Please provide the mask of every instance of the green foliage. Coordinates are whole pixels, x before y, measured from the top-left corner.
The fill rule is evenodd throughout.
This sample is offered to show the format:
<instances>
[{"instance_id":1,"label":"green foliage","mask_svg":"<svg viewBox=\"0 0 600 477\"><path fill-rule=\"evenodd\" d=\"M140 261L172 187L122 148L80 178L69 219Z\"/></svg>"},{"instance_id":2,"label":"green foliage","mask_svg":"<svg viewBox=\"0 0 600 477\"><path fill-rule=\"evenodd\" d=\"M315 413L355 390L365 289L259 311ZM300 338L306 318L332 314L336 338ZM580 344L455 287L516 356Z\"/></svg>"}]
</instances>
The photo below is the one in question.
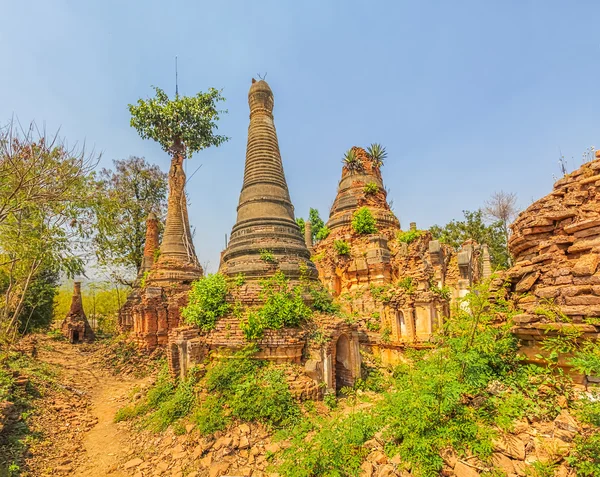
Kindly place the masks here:
<instances>
[{"instance_id":1,"label":"green foliage","mask_svg":"<svg viewBox=\"0 0 600 477\"><path fill-rule=\"evenodd\" d=\"M263 305L256 309L248 312L245 320L239 324L246 338L250 341L260 339L265 329L279 329L283 327L296 327L312 316L312 310L304 303L301 287L291 288L289 281L282 272L278 271L273 277L261 281L261 291L260 295Z\"/></svg>"},{"instance_id":2,"label":"green foliage","mask_svg":"<svg viewBox=\"0 0 600 477\"><path fill-rule=\"evenodd\" d=\"M380 338L383 343L390 343L391 339L391 328L387 327L385 327L382 332Z\"/></svg>"},{"instance_id":3,"label":"green foliage","mask_svg":"<svg viewBox=\"0 0 600 477\"><path fill-rule=\"evenodd\" d=\"M329 235L331 231L330 230L327 226L323 226L318 232L315 236L316 240L319 241L327 238Z\"/></svg>"},{"instance_id":4,"label":"green foliage","mask_svg":"<svg viewBox=\"0 0 600 477\"><path fill-rule=\"evenodd\" d=\"M507 248L506 237L502 221L498 221L486 226L483 213L480 209L476 211L463 211L464 216L464 220L460 221L454 220L442 227L435 225L430 228L433 238L451 246L457 251L465 240L472 239L481 244L487 244L489 248L491 261L494 267L498 269L503 269L509 267L509 257Z\"/></svg>"},{"instance_id":5,"label":"green foliage","mask_svg":"<svg viewBox=\"0 0 600 477\"><path fill-rule=\"evenodd\" d=\"M228 290L228 286L225 277L220 273L206 275L193 283L189 295L189 302L187 306L182 309L181 313L186 323L195 325L199 327L204 331L210 331L214 328L219 318L227 314L231 309L231 305L226 301Z\"/></svg>"},{"instance_id":6,"label":"green foliage","mask_svg":"<svg viewBox=\"0 0 600 477\"><path fill-rule=\"evenodd\" d=\"M354 147L345 152L342 162L347 169L351 172L355 173L364 170L364 166L362 162L355 152Z\"/></svg>"},{"instance_id":7,"label":"green foliage","mask_svg":"<svg viewBox=\"0 0 600 477\"><path fill-rule=\"evenodd\" d=\"M595 477L600 475L600 432L597 431L589 435L576 437L575 442L575 447L566 461L576 470L578 477Z\"/></svg>"},{"instance_id":8,"label":"green foliage","mask_svg":"<svg viewBox=\"0 0 600 477\"><path fill-rule=\"evenodd\" d=\"M331 410L336 409L338 405L337 399L334 393L326 393L324 397L324 404Z\"/></svg>"},{"instance_id":9,"label":"green foliage","mask_svg":"<svg viewBox=\"0 0 600 477\"><path fill-rule=\"evenodd\" d=\"M304 236L305 232L305 221L303 218L299 217L295 219L298 226L299 226L301 235Z\"/></svg>"},{"instance_id":10,"label":"green foliage","mask_svg":"<svg viewBox=\"0 0 600 477\"><path fill-rule=\"evenodd\" d=\"M379 331L381 326L379 321L375 320L367 319L365 323L365 325L368 331L372 331L375 332Z\"/></svg>"},{"instance_id":11,"label":"green foliage","mask_svg":"<svg viewBox=\"0 0 600 477\"><path fill-rule=\"evenodd\" d=\"M413 278L409 276L402 279L398 281L397 285L405 290L407 294L413 294L416 289L416 282Z\"/></svg>"},{"instance_id":12,"label":"green foliage","mask_svg":"<svg viewBox=\"0 0 600 477\"><path fill-rule=\"evenodd\" d=\"M411 243L423 235L423 231L419 230L410 230L403 232L399 232L397 236L397 239L399 243L404 243L409 244Z\"/></svg>"},{"instance_id":13,"label":"green foliage","mask_svg":"<svg viewBox=\"0 0 600 477\"><path fill-rule=\"evenodd\" d=\"M144 158L131 156L127 159L113 161L114 170L102 169L93 184L96 198L93 204L94 219L93 226L95 231L93 243L96 256L100 264L111 267L124 267L137 273L142 264L146 233L146 219L151 212L162 218L166 213L167 182L168 176L156 165L149 164Z\"/></svg>"},{"instance_id":14,"label":"green foliage","mask_svg":"<svg viewBox=\"0 0 600 477\"><path fill-rule=\"evenodd\" d=\"M434 293L440 297L445 300L450 300L452 295L452 291L451 290L448 286L445 286L439 287L433 278L430 281L430 290Z\"/></svg>"},{"instance_id":15,"label":"green foliage","mask_svg":"<svg viewBox=\"0 0 600 477\"><path fill-rule=\"evenodd\" d=\"M353 215L352 222L352 227L354 231L360 234L373 234L378 232L376 225L375 219L370 211L367 207L362 207L356 211Z\"/></svg>"},{"instance_id":16,"label":"green foliage","mask_svg":"<svg viewBox=\"0 0 600 477\"><path fill-rule=\"evenodd\" d=\"M368 182L363 188L363 192L367 195L373 195L378 193L379 192L379 188L377 184L373 182Z\"/></svg>"},{"instance_id":17,"label":"green foliage","mask_svg":"<svg viewBox=\"0 0 600 477\"><path fill-rule=\"evenodd\" d=\"M146 288L146 283L150 273L150 271L145 271L141 279L140 280L140 287L143 288L141 289Z\"/></svg>"},{"instance_id":18,"label":"green foliage","mask_svg":"<svg viewBox=\"0 0 600 477\"><path fill-rule=\"evenodd\" d=\"M367 149L367 155L376 166L376 167L380 167L384 164L384 160L387 158L387 154L386 149L382 145L377 143L372 143Z\"/></svg>"},{"instance_id":19,"label":"green foliage","mask_svg":"<svg viewBox=\"0 0 600 477\"><path fill-rule=\"evenodd\" d=\"M274 254L272 250L264 249L260 249L262 250L259 250L261 260L268 263L275 263L276 259Z\"/></svg>"},{"instance_id":20,"label":"green foliage","mask_svg":"<svg viewBox=\"0 0 600 477\"><path fill-rule=\"evenodd\" d=\"M340 305L334 302L334 300L330 293L320 284L308 286L308 291L311 296L313 302L312 307L314 310L326 313L334 314L340 312Z\"/></svg>"},{"instance_id":21,"label":"green foliage","mask_svg":"<svg viewBox=\"0 0 600 477\"><path fill-rule=\"evenodd\" d=\"M600 376L600 341L585 340L579 344L578 348L575 352L573 357L570 361L570 363L577 372L585 375Z\"/></svg>"},{"instance_id":22,"label":"green foliage","mask_svg":"<svg viewBox=\"0 0 600 477\"><path fill-rule=\"evenodd\" d=\"M233 282L234 286L239 287L243 286L246 282L246 279L243 273L239 273L234 277Z\"/></svg>"},{"instance_id":23,"label":"green foliage","mask_svg":"<svg viewBox=\"0 0 600 477\"><path fill-rule=\"evenodd\" d=\"M350 245L349 243L343 240L335 240L334 243L334 248L337 254L341 256L346 256L350 255L350 249L351 251Z\"/></svg>"},{"instance_id":24,"label":"green foliage","mask_svg":"<svg viewBox=\"0 0 600 477\"><path fill-rule=\"evenodd\" d=\"M178 96L171 100L162 89L155 87L156 96L147 100L139 99L135 105L128 105L131 116L131 126L135 128L143 139L151 139L159 143L163 150L173 155L180 154L184 157L189 157L193 154L211 146L218 146L229 139L227 137L214 134L220 114L227 111L217 110L217 103L224 101L220 91L211 87L207 93L200 92L194 97Z\"/></svg>"}]
</instances>

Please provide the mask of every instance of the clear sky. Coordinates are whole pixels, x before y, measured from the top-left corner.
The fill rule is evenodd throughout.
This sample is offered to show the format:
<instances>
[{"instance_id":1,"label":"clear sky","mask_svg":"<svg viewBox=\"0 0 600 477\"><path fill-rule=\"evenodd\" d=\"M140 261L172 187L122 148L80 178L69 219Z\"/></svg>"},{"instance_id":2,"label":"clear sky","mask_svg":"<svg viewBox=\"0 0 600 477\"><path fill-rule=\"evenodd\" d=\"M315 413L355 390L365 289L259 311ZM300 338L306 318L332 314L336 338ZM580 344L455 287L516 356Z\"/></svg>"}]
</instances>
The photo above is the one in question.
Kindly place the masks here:
<instances>
[{"instance_id":1,"label":"clear sky","mask_svg":"<svg viewBox=\"0 0 600 477\"><path fill-rule=\"evenodd\" d=\"M248 120L247 92L253 76L264 73L275 95L275 119L287 180L297 216L306 216L310 207L318 208L326 220L341 172L341 157L350 146L382 142L389 154L383 173L395 211L405 229L412 220L421 228L461 217L463 209L475 210L497 189L518 193L521 208L551 191L553 176L560 176L558 159L562 150L570 169L579 166L584 149L600 144L600 1L566 1L545 0L449 1L274 1L32 0L0 0L0 44L3 50L0 71L0 121L7 121L14 112L23 123L34 119L52 131L59 127L70 142L83 141L103 152L102 166L110 166L113 159L139 155L167 170L169 159L154 142L141 140L129 124L128 104L151 94L151 84L174 94L174 57L178 54L180 93L190 95L211 87L222 88L229 113L222 118L219 131L232 139L221 147L200 152L187 163L188 174L203 164L189 184L190 222L196 229L195 242L200 261L215 272L224 240L234 223L243 174Z\"/></svg>"}]
</instances>

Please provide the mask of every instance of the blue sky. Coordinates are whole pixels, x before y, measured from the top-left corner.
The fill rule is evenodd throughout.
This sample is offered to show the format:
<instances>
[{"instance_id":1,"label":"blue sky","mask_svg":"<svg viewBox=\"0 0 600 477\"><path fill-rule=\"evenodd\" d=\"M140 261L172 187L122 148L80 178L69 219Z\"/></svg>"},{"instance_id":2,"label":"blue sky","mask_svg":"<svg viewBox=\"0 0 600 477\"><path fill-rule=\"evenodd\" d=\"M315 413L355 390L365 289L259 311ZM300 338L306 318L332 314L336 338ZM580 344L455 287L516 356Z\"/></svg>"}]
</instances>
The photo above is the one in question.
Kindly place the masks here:
<instances>
[{"instance_id":1,"label":"blue sky","mask_svg":"<svg viewBox=\"0 0 600 477\"><path fill-rule=\"evenodd\" d=\"M23 123L34 119L52 131L59 127L70 142L83 141L103 152L102 166L110 166L112 159L139 155L167 170L169 159L154 142L141 140L130 126L127 105L151 94L151 84L174 94L174 57L178 54L180 93L191 95L211 87L222 88L229 113L222 118L219 131L232 139L220 148L203 151L187 163L188 174L203 164L189 184L190 222L196 229L195 244L200 261L215 272L225 238L234 223L243 174L248 118L247 93L252 77L264 73L275 94L275 118L286 175L297 216L306 216L310 207L317 207L326 220L340 175L342 154L351 146L380 142L390 153L382 174L403 227L413 220L422 228L461 217L463 209L476 210L497 189L518 193L521 208L551 191L561 150L571 169L580 165L582 152L590 146L600 147L600 1L350 1L119 1L33 0L26 2L0 0L0 42L3 54L0 82L0 121L7 121L14 112Z\"/></svg>"}]
</instances>

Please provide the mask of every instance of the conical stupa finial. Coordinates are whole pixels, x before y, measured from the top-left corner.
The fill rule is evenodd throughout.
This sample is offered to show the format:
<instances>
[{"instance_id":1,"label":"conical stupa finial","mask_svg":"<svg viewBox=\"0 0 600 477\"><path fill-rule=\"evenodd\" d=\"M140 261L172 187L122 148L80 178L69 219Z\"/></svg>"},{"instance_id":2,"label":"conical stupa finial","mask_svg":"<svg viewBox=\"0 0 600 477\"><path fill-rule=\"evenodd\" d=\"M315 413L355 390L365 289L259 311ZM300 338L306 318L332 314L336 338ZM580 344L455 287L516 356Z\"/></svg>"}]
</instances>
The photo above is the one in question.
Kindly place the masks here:
<instances>
[{"instance_id":1,"label":"conical stupa finial","mask_svg":"<svg viewBox=\"0 0 600 477\"><path fill-rule=\"evenodd\" d=\"M307 277L316 277L317 273L294 217L294 209L291 202L283 168L273 116L274 97L270 87L264 80L253 81L248 94L250 113L244 179L238 206L237 221L232 230L228 246L223 254L221 271L226 274L232 276L242 273L249 277L263 277L273 272L273 265L260 258L261 250L272 253L279 268L290 277L300 277L300 268L308 268Z\"/></svg>"}]
</instances>

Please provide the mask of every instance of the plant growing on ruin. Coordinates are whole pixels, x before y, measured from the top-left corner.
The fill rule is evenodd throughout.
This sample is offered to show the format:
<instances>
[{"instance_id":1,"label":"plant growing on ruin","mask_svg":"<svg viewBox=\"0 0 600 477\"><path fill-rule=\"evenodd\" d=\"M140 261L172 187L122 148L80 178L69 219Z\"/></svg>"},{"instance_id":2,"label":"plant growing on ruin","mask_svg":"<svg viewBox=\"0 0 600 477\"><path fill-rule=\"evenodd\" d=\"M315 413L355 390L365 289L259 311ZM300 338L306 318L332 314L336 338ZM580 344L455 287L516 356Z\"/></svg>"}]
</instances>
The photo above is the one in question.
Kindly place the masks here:
<instances>
[{"instance_id":1,"label":"plant growing on ruin","mask_svg":"<svg viewBox=\"0 0 600 477\"><path fill-rule=\"evenodd\" d=\"M219 318L230 312L231 306L226 300L228 289L227 279L221 274L210 274L201 278L193 283L189 295L189 302L187 306L182 309L181 313L186 323L198 326L204 331L210 331L214 328Z\"/></svg>"},{"instance_id":2,"label":"plant growing on ruin","mask_svg":"<svg viewBox=\"0 0 600 477\"><path fill-rule=\"evenodd\" d=\"M264 249L260 249L259 252L261 260L268 263L275 263L276 259L274 254L272 250Z\"/></svg>"},{"instance_id":3,"label":"plant growing on ruin","mask_svg":"<svg viewBox=\"0 0 600 477\"><path fill-rule=\"evenodd\" d=\"M323 226L316 234L315 238L319 241L327 238L329 235L331 231L330 230L327 226Z\"/></svg>"},{"instance_id":4,"label":"plant growing on ruin","mask_svg":"<svg viewBox=\"0 0 600 477\"><path fill-rule=\"evenodd\" d=\"M295 220L300 230L301 235L304 236L305 232L305 220L301 217L297 217Z\"/></svg>"},{"instance_id":5,"label":"plant growing on ruin","mask_svg":"<svg viewBox=\"0 0 600 477\"><path fill-rule=\"evenodd\" d=\"M413 229L403 232L399 232L397 236L397 239L399 243L404 243L409 244L413 242L423 235L423 231L419 230L411 230Z\"/></svg>"},{"instance_id":6,"label":"plant growing on ruin","mask_svg":"<svg viewBox=\"0 0 600 477\"><path fill-rule=\"evenodd\" d=\"M252 341L261 338L266 329L280 329L284 327L297 327L312 315L312 311L304 302L301 286L292 287L288 280L282 272L278 271L274 276L261 281L261 288L260 297L263 303L259 308L249 311L240 326L247 340Z\"/></svg>"},{"instance_id":7,"label":"plant growing on ruin","mask_svg":"<svg viewBox=\"0 0 600 477\"><path fill-rule=\"evenodd\" d=\"M361 172L364 168L363 164L353 147L345 153L342 161L345 167L351 172Z\"/></svg>"},{"instance_id":8,"label":"plant growing on ruin","mask_svg":"<svg viewBox=\"0 0 600 477\"><path fill-rule=\"evenodd\" d=\"M402 279L397 282L397 286L405 290L408 295L413 294L416 289L416 280L409 276Z\"/></svg>"},{"instance_id":9,"label":"plant growing on ruin","mask_svg":"<svg viewBox=\"0 0 600 477\"><path fill-rule=\"evenodd\" d=\"M151 139L159 143L163 150L172 155L179 155L189 158L195 153L212 146L219 146L229 138L214 133L218 126L219 115L227 111L217 109L217 104L225 100L220 91L211 87L206 93L200 92L191 97L176 95L175 99L169 99L168 95L160 88L154 87L156 94L155 98L139 99L136 104L128 104L131 115L131 126L135 128L143 139Z\"/></svg>"},{"instance_id":10,"label":"plant growing on ruin","mask_svg":"<svg viewBox=\"0 0 600 477\"><path fill-rule=\"evenodd\" d=\"M391 330L389 327L385 327L382 332L380 338L383 343L390 343L391 341Z\"/></svg>"},{"instance_id":11,"label":"plant growing on ruin","mask_svg":"<svg viewBox=\"0 0 600 477\"><path fill-rule=\"evenodd\" d=\"M373 234L379 232L376 226L376 222L370 210L366 207L362 207L356 211L353 215L352 222L352 227L354 231L360 234Z\"/></svg>"},{"instance_id":12,"label":"plant growing on ruin","mask_svg":"<svg viewBox=\"0 0 600 477\"><path fill-rule=\"evenodd\" d=\"M334 243L334 248L337 254L341 256L348 256L350 253L351 248L350 247L349 243L343 240L335 240Z\"/></svg>"},{"instance_id":13,"label":"plant growing on ruin","mask_svg":"<svg viewBox=\"0 0 600 477\"><path fill-rule=\"evenodd\" d=\"M447 286L445 286L439 287L436 282L435 279L431 278L429 283L431 291L440 297L445 300L450 300L452 294L451 289Z\"/></svg>"},{"instance_id":14,"label":"plant growing on ruin","mask_svg":"<svg viewBox=\"0 0 600 477\"><path fill-rule=\"evenodd\" d=\"M382 145L377 143L372 143L367 149L367 154L369 158L373 162L376 167L381 167L384 163L385 158L386 160L387 154L386 149Z\"/></svg>"},{"instance_id":15,"label":"plant growing on ruin","mask_svg":"<svg viewBox=\"0 0 600 477\"><path fill-rule=\"evenodd\" d=\"M330 293L320 284L313 284L309 286L308 291L313 301L312 306L313 309L320 312L334 314L340 311L340 305L334 302L334 300Z\"/></svg>"},{"instance_id":16,"label":"plant growing on ruin","mask_svg":"<svg viewBox=\"0 0 600 477\"><path fill-rule=\"evenodd\" d=\"M379 189L378 185L374 182L368 182L363 188L363 192L367 195L374 195L378 193Z\"/></svg>"}]
</instances>

